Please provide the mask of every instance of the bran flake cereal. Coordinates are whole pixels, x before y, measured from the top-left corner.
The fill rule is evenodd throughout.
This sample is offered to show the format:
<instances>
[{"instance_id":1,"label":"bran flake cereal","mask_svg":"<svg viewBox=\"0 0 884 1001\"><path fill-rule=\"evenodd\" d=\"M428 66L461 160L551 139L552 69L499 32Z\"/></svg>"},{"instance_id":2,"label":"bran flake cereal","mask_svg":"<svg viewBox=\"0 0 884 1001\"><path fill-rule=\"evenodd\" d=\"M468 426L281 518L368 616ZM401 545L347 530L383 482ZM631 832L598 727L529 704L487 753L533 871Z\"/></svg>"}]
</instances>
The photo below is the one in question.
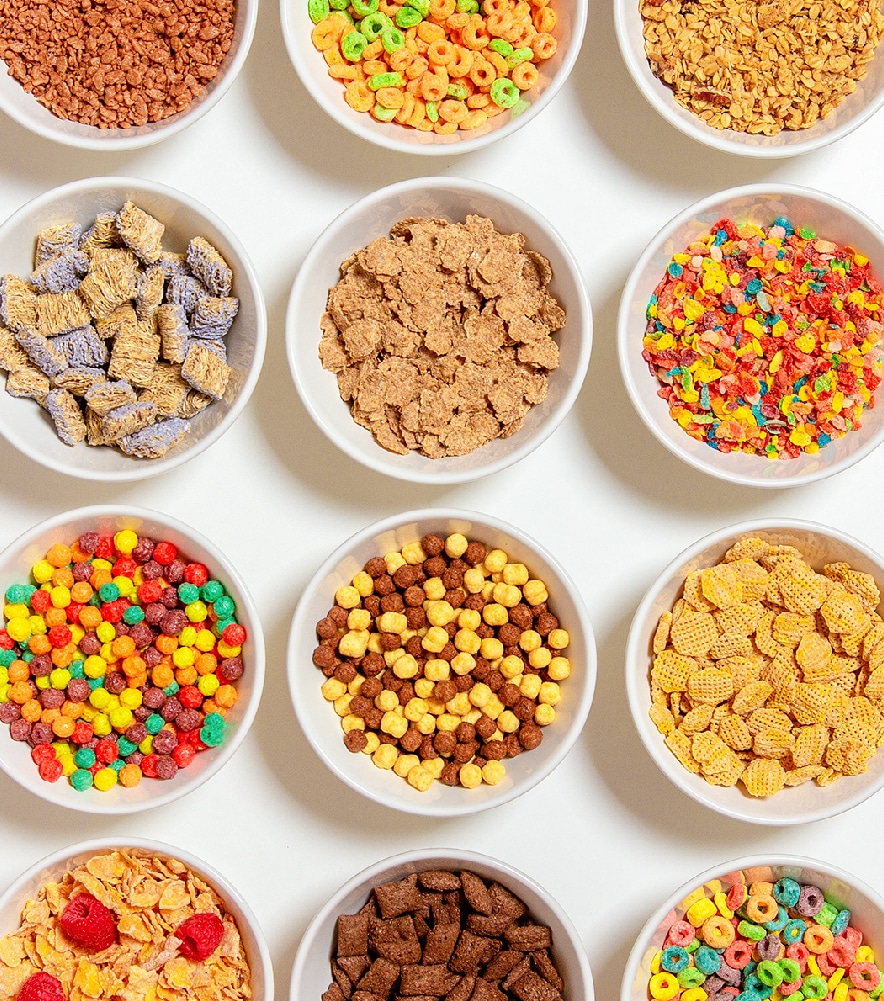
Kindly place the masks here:
<instances>
[{"instance_id":1,"label":"bran flake cereal","mask_svg":"<svg viewBox=\"0 0 884 1001\"><path fill-rule=\"evenodd\" d=\"M552 334L565 326L565 311L547 289L553 275L547 259L525 247L522 234L500 234L488 218L468 215L464 224L434 219L404 219L392 227L389 238L378 238L341 264L342 279L329 292L318 353L323 367L336 374L341 398L349 403L354 421L372 432L379 445L401 455L413 450L431 458L464 455L494 439L516 433L528 411L546 397L548 373L559 366L559 348Z\"/></svg>"},{"instance_id":2,"label":"bran flake cereal","mask_svg":"<svg viewBox=\"0 0 884 1001\"><path fill-rule=\"evenodd\" d=\"M69 867L59 878L46 882L23 904L20 928L0 939L0 996L14 999L29 978L40 972L58 981L66 1001L143 1001L149 997L164 1001L248 1001L252 996L249 966L237 922L216 890L177 858L155 856L139 848L95 854L84 862ZM78 931L69 918L86 900L91 904L86 924L94 923L96 912L107 921L111 945L97 950L70 937ZM216 927L207 947L215 945L205 959L188 958L188 932L196 915L204 926Z\"/></svg>"},{"instance_id":3,"label":"bran flake cereal","mask_svg":"<svg viewBox=\"0 0 884 1001\"><path fill-rule=\"evenodd\" d=\"M861 427L864 410L873 408L884 359L881 340L884 317L884 292L866 257L853 248L840 246L808 229L796 229L787 219L777 218L767 228L720 219L703 238L674 254L647 307L642 356L661 385L658 395L667 402L671 417L692 437L724 453L736 451L785 460L817 451L833 440Z\"/></svg>"},{"instance_id":4,"label":"bran flake cereal","mask_svg":"<svg viewBox=\"0 0 884 1001\"><path fill-rule=\"evenodd\" d=\"M555 962L552 929L536 921L521 898L498 882L470 872L438 869L412 874L399 881L374 886L368 900L358 913L338 916L331 965L332 981L320 1001L341 1001L353 997L382 997L392 1001L407 1001L411 998L444 997L456 1001L560 1001L567 996L566 986Z\"/></svg>"},{"instance_id":5,"label":"bran flake cereal","mask_svg":"<svg viewBox=\"0 0 884 1001\"><path fill-rule=\"evenodd\" d=\"M824 787L841 777L862 774L884 738L884 622L878 612L880 593L875 578L842 562L827 564L817 573L796 548L747 537L730 548L719 565L692 570L673 609L661 615L652 645L650 718L681 765L716 786L740 785L749 796L764 797L811 780Z\"/></svg>"},{"instance_id":6,"label":"bran flake cereal","mask_svg":"<svg viewBox=\"0 0 884 1001\"><path fill-rule=\"evenodd\" d=\"M219 252L202 237L194 237L181 255L163 248L164 224L130 201L116 213L102 213L84 233L76 223L53 226L36 235L35 269L28 278L7 274L0 279L0 368L7 373L6 389L11 395L35 399L47 412L61 441L72 446L84 440L90 445L114 447L142 460L161 457L186 437L190 419L213 400L222 398L233 370L226 363L225 341L238 311L238 299L229 294L234 276Z\"/></svg>"},{"instance_id":7,"label":"bran flake cereal","mask_svg":"<svg viewBox=\"0 0 884 1001\"><path fill-rule=\"evenodd\" d=\"M233 42L236 0L117 0L112 4L42 3L38 0L6 0L0 8L0 55L11 77L56 117L104 129L125 129L160 121L186 110L216 76Z\"/></svg>"},{"instance_id":8,"label":"bran flake cereal","mask_svg":"<svg viewBox=\"0 0 884 1001\"><path fill-rule=\"evenodd\" d=\"M676 101L713 128L771 136L785 130L802 130L829 116L865 75L884 31L884 21L878 3L867 0L821 0L810 5L790 0L747 2L740 0L639 0L646 54L651 70L672 92Z\"/></svg>"},{"instance_id":9,"label":"bran flake cereal","mask_svg":"<svg viewBox=\"0 0 884 1001\"><path fill-rule=\"evenodd\" d=\"M437 780L448 786L495 785L505 777L504 760L540 745L544 727L552 723L563 694L560 684L571 675L572 666L566 652L571 638L550 609L546 586L522 564L510 562L505 552L455 533L445 538L431 533L397 551L370 559L350 583L337 589L334 605L316 627L318 642L312 660L326 678L321 693L340 717L346 746L352 753L365 753L381 769L391 769L418 791L426 791Z\"/></svg>"}]
</instances>

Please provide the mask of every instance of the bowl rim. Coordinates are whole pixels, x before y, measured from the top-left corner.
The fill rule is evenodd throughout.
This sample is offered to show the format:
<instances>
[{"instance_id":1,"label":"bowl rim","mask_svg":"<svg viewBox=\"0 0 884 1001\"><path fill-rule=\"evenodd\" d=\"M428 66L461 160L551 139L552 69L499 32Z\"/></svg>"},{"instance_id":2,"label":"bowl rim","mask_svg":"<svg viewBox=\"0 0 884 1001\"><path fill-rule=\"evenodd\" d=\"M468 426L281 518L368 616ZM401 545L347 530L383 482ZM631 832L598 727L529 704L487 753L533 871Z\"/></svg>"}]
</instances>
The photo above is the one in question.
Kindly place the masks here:
<instances>
[{"instance_id":1,"label":"bowl rim","mask_svg":"<svg viewBox=\"0 0 884 1001\"><path fill-rule=\"evenodd\" d=\"M755 867L790 866L816 869L857 889L884 913L884 899L875 889L860 878L827 861L779 852L766 854L756 853L727 860L707 868L696 876L684 882L667 897L648 918L635 939L627 958L621 983L620 1001L633 1001L631 985L640 966L642 956L648 948L653 933L661 924L666 916L694 889L725 874Z\"/></svg>"},{"instance_id":2,"label":"bowl rim","mask_svg":"<svg viewBox=\"0 0 884 1001\"><path fill-rule=\"evenodd\" d=\"M637 329L629 311L643 272L670 236L691 218L729 200L771 195L801 198L827 205L875 232L884 245L884 229L871 217L840 197L809 186L772 181L740 185L714 192L685 207L661 226L650 239L632 268L621 293L618 309L616 336L620 372L631 403L644 425L669 452L696 470L729 483L761 489L780 489L807 485L832 476L852 466L870 454L884 441L884 427L861 444L847 457L822 465L811 473L766 479L739 472L720 469L710 465L697 455L678 446L664 433L660 425L644 404L633 377L632 367ZM656 378L649 371L648 378Z\"/></svg>"},{"instance_id":3,"label":"bowl rim","mask_svg":"<svg viewBox=\"0 0 884 1001\"><path fill-rule=\"evenodd\" d=\"M254 319L254 357L245 374L240 391L223 418L198 441L172 456L149 460L130 459L130 464L118 471L95 469L79 466L73 457L76 450L72 449L71 461L62 465L36 455L24 436L20 436L15 426L0 421L0 434L21 453L40 465L55 472L98 482L131 482L141 480L175 468L211 447L236 421L250 400L263 367L267 338L267 315L263 291L255 268L243 244L230 227L202 202L181 190L154 180L131 176L94 176L61 184L32 197L0 223L0 247L10 231L46 206L60 201L103 191L120 192L139 190L167 199L199 215L224 238L238 258L236 272L240 282L248 287L255 304Z\"/></svg>"},{"instance_id":4,"label":"bowl rim","mask_svg":"<svg viewBox=\"0 0 884 1001\"><path fill-rule=\"evenodd\" d=\"M470 482L493 474L520 461L541 445L556 431L572 408L586 378L593 344L593 322L592 307L582 270L573 252L556 227L533 206L505 189L483 182L452 175L439 175L406 179L375 190L357 199L333 218L316 238L300 266L291 288L284 321L284 331L289 368L301 402L317 426L340 451L376 472L410 482L439 485ZM297 362L296 347L303 315L301 301L309 292L313 273L325 259L329 242L339 233L347 229L350 216L356 212L365 213L390 200L415 193L447 190L465 200L470 194L480 194L515 211L546 232L566 263L568 275L575 288L579 307L575 325L579 348L575 369L557 405L551 408L542 426L510 453L478 467L459 471L456 467L446 472L434 471L431 458L420 468L399 468L391 460L392 455L377 444L367 431L366 448L357 448L326 419L322 408L316 405L308 380ZM316 328L318 349L319 320L317 316Z\"/></svg>"},{"instance_id":5,"label":"bowl rim","mask_svg":"<svg viewBox=\"0 0 884 1001\"><path fill-rule=\"evenodd\" d=\"M756 144L731 137L745 134L728 129L714 129L688 109L683 109L668 92L654 87L651 80L658 83L645 59L639 59L630 41L628 25L633 18L641 17L637 3L633 8L627 0L613 0L615 30L622 59L632 80L647 103L666 121L683 135L714 150L757 159L782 159L815 151L836 142L869 121L884 104L884 87L880 88L873 98L845 124L835 125L831 130L789 143L765 143L765 138L776 139L755 134ZM810 129L800 130L783 130L788 134L808 133Z\"/></svg>"},{"instance_id":6,"label":"bowl rim","mask_svg":"<svg viewBox=\"0 0 884 1001\"><path fill-rule=\"evenodd\" d=\"M579 967L585 993L581 1001L593 1001L594 994L592 972L583 942L573 922L552 893L514 865L489 855L469 849L438 847L432 847L411 849L386 857L366 866L346 880L314 915L302 937L297 950L291 973L290 1001L304 1001L298 992L323 926L339 909L344 900L364 884L382 881L383 874L402 867L411 868L413 872L428 871L422 863L448 864L464 868L475 866L495 871L506 880L510 891L519 894L523 887L548 907L564 932ZM514 889L512 884L521 884Z\"/></svg>"},{"instance_id":7,"label":"bowl rim","mask_svg":"<svg viewBox=\"0 0 884 1001\"><path fill-rule=\"evenodd\" d=\"M433 508L408 511L383 518L356 531L337 546L315 571L301 594L291 621L286 650L286 671L290 697L300 727L314 752L331 772L353 790L377 804L398 812L441 818L474 815L507 803L529 792L552 774L572 750L584 728L592 705L597 678L597 649L591 620L582 595L566 568L544 546L516 526L490 515L459 508ZM586 648L585 683L580 700L575 704L569 732L561 731L564 739L546 763L523 784L514 784L496 799L469 803L464 796L450 803L431 802L417 797L401 802L392 797L367 788L350 769L340 769L314 734L313 718L298 696L295 665L299 640L314 631L315 623L308 615L307 606L340 561L357 545L374 536L412 522L447 520L472 521L511 536L523 547L537 553L556 572L569 592L578 616L576 626L582 634ZM572 625L568 631L573 635L576 631Z\"/></svg>"},{"instance_id":8,"label":"bowl rim","mask_svg":"<svg viewBox=\"0 0 884 1001\"><path fill-rule=\"evenodd\" d=\"M252 677L252 695L234 731L229 734L207 765L197 776L191 777L182 771L182 781L175 787L174 781L160 784L163 791L140 801L114 803L103 797L97 800L78 794L72 796L70 802L47 796L46 782L29 781L8 767L4 757L0 753L0 769L23 789L53 806L70 809L78 812L104 816L134 814L168 804L189 794L217 775L230 761L245 739L254 721L262 697L265 675L265 652L263 628L257 608L243 577L221 548L197 530L171 515L136 505L120 503L92 505L64 511L36 523L0 549L0 562L23 551L33 539L75 520L83 519L95 522L116 517L132 517L163 524L217 557L225 582L232 583L239 595L239 602L245 606L251 625L247 639L253 648L250 669Z\"/></svg>"},{"instance_id":9,"label":"bowl rim","mask_svg":"<svg viewBox=\"0 0 884 1001\"><path fill-rule=\"evenodd\" d=\"M245 62L253 40L257 22L259 0L237 0L237 10L244 9L240 42L228 64L229 52L221 64L223 68L209 86L218 81L211 90L207 89L202 99L194 101L183 111L155 123L123 129L103 129L59 118L34 99L36 106L34 117L25 113L12 102L7 102L0 90L0 109L13 120L33 134L66 146L85 150L114 153L135 150L152 145L183 131L195 123L216 106L225 95L239 74ZM75 130L68 132L58 126L63 124L74 126ZM0 68L8 72L5 62L0 59ZM44 110L48 116L43 124L40 119Z\"/></svg>"},{"instance_id":10,"label":"bowl rim","mask_svg":"<svg viewBox=\"0 0 884 1001\"><path fill-rule=\"evenodd\" d=\"M436 141L422 142L411 142L399 137L415 130L405 128L387 129L372 128L368 123L374 121L369 115L352 111L343 100L343 88L338 102L327 101L324 93L312 83L313 77L325 68L317 63L315 68L304 59L295 39L295 30L292 24L294 0L279 0L279 12L283 38L288 55L304 88L326 115L351 134L386 150L419 156L451 156L482 149L501 139L513 134L538 116L559 92L571 73L581 50L588 20L588 0L575 0L574 18L568 50L558 69L536 101L531 102L530 107L515 118L511 117L504 123L478 135L463 135L459 129L453 136L438 136Z\"/></svg>"},{"instance_id":11,"label":"bowl rim","mask_svg":"<svg viewBox=\"0 0 884 1001\"><path fill-rule=\"evenodd\" d=\"M244 949L249 953L249 944L254 949L264 982L264 995L259 1001L272 1001L274 982L272 961L264 933L256 915L242 893L215 867L187 849L154 839L137 836L110 835L102 838L92 838L56 849L31 864L0 893L0 911L14 904L28 884L45 879L43 873L63 865L67 868L73 859L80 856L133 849L180 860L200 876L204 876L215 892L242 914L247 928L239 928ZM249 964L251 969L253 956L249 956Z\"/></svg>"},{"instance_id":12,"label":"bowl rim","mask_svg":"<svg viewBox=\"0 0 884 1001\"><path fill-rule=\"evenodd\" d=\"M650 700L647 673L650 669L651 657L643 640L648 633L641 628L650 621L649 613L674 574L704 550L714 546L722 548L736 540L760 532L799 531L819 535L853 547L884 571L884 558L865 542L840 529L814 521L803 519L768 517L739 522L710 532L682 549L659 572L644 594L631 620L624 653L627 699L634 725L643 746L655 765L678 790L706 808L733 819L762 826L785 826L811 823L837 816L859 805L879 792L884 782L884 773L876 787L858 789L843 801L830 806L823 805L791 817L760 816L755 814L754 807L768 801L742 797L737 802L742 808L722 804L704 795L707 788L687 782L688 773L659 740L648 740L653 736L645 723ZM640 676L636 668L640 660L647 664L647 670Z\"/></svg>"}]
</instances>

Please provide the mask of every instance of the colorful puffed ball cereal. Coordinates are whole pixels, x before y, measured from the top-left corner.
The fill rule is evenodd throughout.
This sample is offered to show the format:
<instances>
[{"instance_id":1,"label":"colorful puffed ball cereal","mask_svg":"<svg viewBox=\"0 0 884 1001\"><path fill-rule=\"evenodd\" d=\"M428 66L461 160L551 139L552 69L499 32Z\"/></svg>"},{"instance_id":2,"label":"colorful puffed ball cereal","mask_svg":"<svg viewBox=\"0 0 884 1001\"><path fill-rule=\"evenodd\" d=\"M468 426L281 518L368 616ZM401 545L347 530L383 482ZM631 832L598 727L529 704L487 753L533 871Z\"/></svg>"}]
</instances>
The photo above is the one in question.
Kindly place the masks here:
<instances>
[{"instance_id":1,"label":"colorful puffed ball cereal","mask_svg":"<svg viewBox=\"0 0 884 1001\"><path fill-rule=\"evenodd\" d=\"M820 887L785 876L774 883L755 880L741 871L726 894L714 879L692 892L684 903L684 917L671 923L660 948L651 960L646 996L653 1001L777 1001L795 995L796 1001L875 1001L884 990L874 951L864 940L863 932L852 924L850 911L826 896Z\"/></svg>"},{"instance_id":2,"label":"colorful puffed ball cereal","mask_svg":"<svg viewBox=\"0 0 884 1001\"><path fill-rule=\"evenodd\" d=\"M248 636L236 616L236 604L223 582L212 577L210 568L189 559L169 540L154 540L126 528L112 536L90 531L67 543L56 543L32 566L30 582L9 584L4 595L4 627L0 629L0 721L8 725L12 740L28 743L38 775L48 783L65 778L76 791L133 788L144 778L170 779L202 752L225 741L226 715L238 699L237 683L244 670L242 651Z\"/></svg>"}]
</instances>

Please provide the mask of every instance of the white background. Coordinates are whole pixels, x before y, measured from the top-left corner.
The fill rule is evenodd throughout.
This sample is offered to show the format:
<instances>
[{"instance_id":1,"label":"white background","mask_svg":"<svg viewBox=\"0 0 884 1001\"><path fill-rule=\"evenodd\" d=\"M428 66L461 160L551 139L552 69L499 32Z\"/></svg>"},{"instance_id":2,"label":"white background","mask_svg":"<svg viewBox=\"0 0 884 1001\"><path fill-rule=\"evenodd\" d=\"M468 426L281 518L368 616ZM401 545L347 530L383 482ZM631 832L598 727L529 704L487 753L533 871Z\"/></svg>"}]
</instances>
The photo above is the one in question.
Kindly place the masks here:
<instances>
[{"instance_id":1,"label":"white background","mask_svg":"<svg viewBox=\"0 0 884 1001\"><path fill-rule=\"evenodd\" d=\"M226 874L255 910L269 942L280 999L287 997L290 970L300 937L311 918L339 884L370 862L415 846L472 848L516 864L549 890L571 916L586 945L599 999L616 997L629 947L645 919L676 886L709 866L749 852L792 852L832 861L884 891L880 795L842 817L801 828L760 828L722 818L676 792L651 763L636 736L625 700L622 657L630 619L647 585L681 549L709 531L747 519L778 515L826 521L884 551L884 448L840 476L800 489L765 491L731 487L681 464L650 436L630 406L617 370L614 331L620 290L633 263L657 229L690 202L724 187L766 180L807 184L839 195L884 222L884 187L878 181L884 146L884 120L879 116L836 145L802 157L768 163L716 153L678 134L644 103L619 58L610 5L592 0L585 44L571 78L544 114L511 137L474 155L428 158L387 153L352 137L325 116L301 85L284 50L275 3L264 0L251 52L241 75L221 103L191 129L154 147L128 154L81 153L37 138L10 120L0 120L0 218L49 187L95 174L140 175L183 189L210 207L238 234L256 266L268 307L269 341L263 373L246 412L220 442L184 467L134 485L104 486L53 475L0 441L0 546L42 518L84 504L125 501L168 512L216 541L239 568L257 603L266 633L268 668L263 700L252 730L232 763L187 799L140 815L109 819L51 807L0 774L0 887L49 851L88 837L141 835L186 847ZM433 822L377 807L335 779L305 743L291 707L284 673L288 626L301 590L323 558L352 532L385 515L438 504L482 510L517 524L559 557L584 593L599 647L599 681L587 726L566 761L540 786L513 803L472 818ZM436 490L376 476L339 453L312 424L293 390L284 350L284 309L299 263L327 222L358 198L387 183L428 173L460 175L504 186L545 213L569 243L585 274L594 313L595 342L587 379L573 412L549 440L522 462L490 479Z\"/></svg>"}]
</instances>

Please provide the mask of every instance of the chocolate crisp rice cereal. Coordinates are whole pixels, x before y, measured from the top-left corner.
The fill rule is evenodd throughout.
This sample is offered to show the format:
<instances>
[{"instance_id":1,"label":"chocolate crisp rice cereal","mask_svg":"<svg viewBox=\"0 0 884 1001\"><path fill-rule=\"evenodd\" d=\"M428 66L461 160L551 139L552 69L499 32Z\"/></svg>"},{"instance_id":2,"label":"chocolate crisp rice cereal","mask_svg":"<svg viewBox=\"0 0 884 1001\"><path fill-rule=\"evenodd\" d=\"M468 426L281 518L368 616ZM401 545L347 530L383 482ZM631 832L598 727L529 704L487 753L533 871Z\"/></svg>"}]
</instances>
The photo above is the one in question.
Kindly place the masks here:
<instances>
[{"instance_id":1,"label":"chocolate crisp rice cereal","mask_svg":"<svg viewBox=\"0 0 884 1001\"><path fill-rule=\"evenodd\" d=\"M564 983L553 958L552 929L535 921L524 902L500 883L468 871L432 870L376 886L360 912L337 917L336 940L331 963L332 982L320 1001L426 1001L443 998L447 1001L560 1001L567 996Z\"/></svg>"},{"instance_id":2,"label":"chocolate crisp rice cereal","mask_svg":"<svg viewBox=\"0 0 884 1001\"><path fill-rule=\"evenodd\" d=\"M654 74L671 89L676 101L714 128L766 135L807 128L831 113L865 75L884 31L884 21L877 0L676 0L639 0L647 59Z\"/></svg>"},{"instance_id":3,"label":"chocolate crisp rice cereal","mask_svg":"<svg viewBox=\"0 0 884 1001\"><path fill-rule=\"evenodd\" d=\"M462 224L423 218L405 219L341 264L342 279L329 292L319 352L323 367L336 374L341 398L349 403L354 421L371 431L380 446L403 455L413 450L432 458L464 455L497 437L508 437L519 429L527 412L546 397L548 373L559 366L559 347L552 335L565 325L565 311L547 289L553 274L547 258L526 248L523 234L499 234L490 219L470 214Z\"/></svg>"}]
</instances>

